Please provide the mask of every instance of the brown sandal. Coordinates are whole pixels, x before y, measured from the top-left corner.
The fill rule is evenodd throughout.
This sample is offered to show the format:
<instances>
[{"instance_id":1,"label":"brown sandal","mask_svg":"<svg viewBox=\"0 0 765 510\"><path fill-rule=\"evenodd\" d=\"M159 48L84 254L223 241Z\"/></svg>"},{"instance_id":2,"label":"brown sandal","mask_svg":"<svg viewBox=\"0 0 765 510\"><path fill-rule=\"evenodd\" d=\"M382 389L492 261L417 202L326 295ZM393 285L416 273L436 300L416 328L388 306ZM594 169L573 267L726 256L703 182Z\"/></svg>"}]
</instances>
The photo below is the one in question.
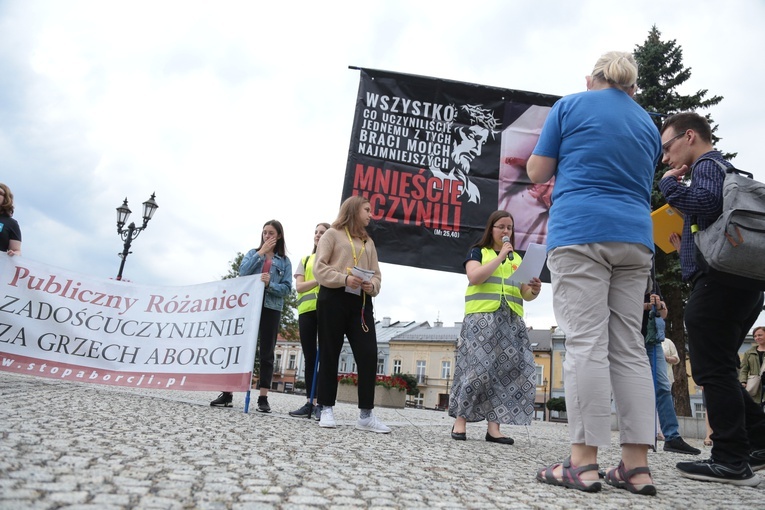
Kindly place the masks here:
<instances>
[{"instance_id":1,"label":"brown sandal","mask_svg":"<svg viewBox=\"0 0 765 510\"><path fill-rule=\"evenodd\" d=\"M599 492L603 486L599 480L582 480L580 476L582 472L593 471L598 471L599 468L597 464L591 464L579 467L572 466L570 456L562 463L557 463L541 469L538 472L536 478L539 482L551 485L561 486L587 492ZM559 479L554 476L553 471L558 465L562 466L561 478Z\"/></svg>"},{"instance_id":2,"label":"brown sandal","mask_svg":"<svg viewBox=\"0 0 765 510\"><path fill-rule=\"evenodd\" d=\"M606 474L605 479L608 484L618 488L624 489L634 494L655 496L657 492L656 487L652 484L632 484L629 479L638 474L646 474L651 475L649 467L637 467L631 470L627 471L622 460L617 468L609 470Z\"/></svg>"}]
</instances>

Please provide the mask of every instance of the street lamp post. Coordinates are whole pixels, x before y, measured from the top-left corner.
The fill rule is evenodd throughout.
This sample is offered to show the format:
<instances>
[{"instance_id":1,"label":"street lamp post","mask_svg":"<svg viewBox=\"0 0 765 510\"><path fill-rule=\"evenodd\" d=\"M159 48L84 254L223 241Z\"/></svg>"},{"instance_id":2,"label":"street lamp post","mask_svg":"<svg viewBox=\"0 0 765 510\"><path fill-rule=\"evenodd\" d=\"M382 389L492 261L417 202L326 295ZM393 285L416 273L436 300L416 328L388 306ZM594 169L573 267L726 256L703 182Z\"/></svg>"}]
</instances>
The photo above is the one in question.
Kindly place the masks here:
<instances>
[{"instance_id":1,"label":"street lamp post","mask_svg":"<svg viewBox=\"0 0 765 510\"><path fill-rule=\"evenodd\" d=\"M548 382L547 378L544 378L543 383L544 388L543 392L543 421L547 421L547 408L546 404L547 398L547 388Z\"/></svg>"},{"instance_id":2,"label":"street lamp post","mask_svg":"<svg viewBox=\"0 0 765 510\"><path fill-rule=\"evenodd\" d=\"M130 249L132 241L146 228L148 223L152 218L158 206L155 200L155 195L153 192L150 199L143 203L143 223L141 227L136 227L132 221L125 230L123 228L131 213L131 211L128 207L127 197L121 206L116 209L118 214L117 223L117 231L124 242L123 251L117 255L122 259L116 280L122 280L122 274L127 256L131 253Z\"/></svg>"}]
</instances>

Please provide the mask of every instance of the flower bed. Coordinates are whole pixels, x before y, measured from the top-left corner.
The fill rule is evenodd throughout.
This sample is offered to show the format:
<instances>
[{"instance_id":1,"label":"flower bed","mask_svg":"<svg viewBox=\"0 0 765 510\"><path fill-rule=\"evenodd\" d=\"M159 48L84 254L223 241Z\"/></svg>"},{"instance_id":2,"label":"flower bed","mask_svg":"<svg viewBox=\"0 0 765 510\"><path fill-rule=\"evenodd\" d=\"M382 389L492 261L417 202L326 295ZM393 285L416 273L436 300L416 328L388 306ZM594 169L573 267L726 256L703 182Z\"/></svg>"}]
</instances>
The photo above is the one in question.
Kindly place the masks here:
<instances>
[{"instance_id":1,"label":"flower bed","mask_svg":"<svg viewBox=\"0 0 765 510\"><path fill-rule=\"evenodd\" d=\"M401 408L405 407L406 398L408 386L404 379L396 376L386 376L378 375L376 379L374 406L379 407L386 407ZM357 374L340 374L338 377L337 401L349 403L358 403L358 379Z\"/></svg>"}]
</instances>

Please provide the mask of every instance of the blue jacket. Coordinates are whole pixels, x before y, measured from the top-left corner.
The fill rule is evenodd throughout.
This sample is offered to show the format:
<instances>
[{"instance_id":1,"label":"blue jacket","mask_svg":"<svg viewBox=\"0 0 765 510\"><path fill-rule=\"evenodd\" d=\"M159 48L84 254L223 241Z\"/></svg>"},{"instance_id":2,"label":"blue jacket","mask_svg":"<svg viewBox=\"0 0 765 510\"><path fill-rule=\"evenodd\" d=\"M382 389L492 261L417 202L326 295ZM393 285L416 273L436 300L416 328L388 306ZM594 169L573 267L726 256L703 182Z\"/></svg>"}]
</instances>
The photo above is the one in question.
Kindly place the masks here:
<instances>
[{"instance_id":1,"label":"blue jacket","mask_svg":"<svg viewBox=\"0 0 765 510\"><path fill-rule=\"evenodd\" d=\"M284 299L291 291L292 270L289 258L274 254L271 267L269 272L271 280L265 292L264 301L264 307L274 310L282 311L284 303ZM259 255L256 249L251 249L243 258L239 268L239 275L244 276L261 273L265 258Z\"/></svg>"}]
</instances>

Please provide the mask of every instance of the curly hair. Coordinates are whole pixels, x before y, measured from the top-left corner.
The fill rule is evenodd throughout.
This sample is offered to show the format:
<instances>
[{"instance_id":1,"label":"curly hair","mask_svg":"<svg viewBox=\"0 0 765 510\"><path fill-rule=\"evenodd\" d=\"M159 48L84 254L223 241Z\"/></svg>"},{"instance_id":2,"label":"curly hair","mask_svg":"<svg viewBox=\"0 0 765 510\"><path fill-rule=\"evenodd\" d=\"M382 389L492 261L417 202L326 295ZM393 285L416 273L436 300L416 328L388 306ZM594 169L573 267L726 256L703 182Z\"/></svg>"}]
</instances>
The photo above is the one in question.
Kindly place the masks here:
<instances>
[{"instance_id":1,"label":"curly hair","mask_svg":"<svg viewBox=\"0 0 765 510\"><path fill-rule=\"evenodd\" d=\"M479 105L462 105L459 110L455 127L459 127L461 124L466 126L473 125L477 125L488 130L493 138L497 131L496 130L499 122L493 115L493 110L484 108Z\"/></svg>"},{"instance_id":2,"label":"curly hair","mask_svg":"<svg viewBox=\"0 0 765 510\"><path fill-rule=\"evenodd\" d=\"M8 186L3 183L0 183L0 188L4 192L4 196L2 202L0 202L0 214L5 215L11 217L13 214L15 209L14 208L13 194Z\"/></svg>"}]
</instances>

